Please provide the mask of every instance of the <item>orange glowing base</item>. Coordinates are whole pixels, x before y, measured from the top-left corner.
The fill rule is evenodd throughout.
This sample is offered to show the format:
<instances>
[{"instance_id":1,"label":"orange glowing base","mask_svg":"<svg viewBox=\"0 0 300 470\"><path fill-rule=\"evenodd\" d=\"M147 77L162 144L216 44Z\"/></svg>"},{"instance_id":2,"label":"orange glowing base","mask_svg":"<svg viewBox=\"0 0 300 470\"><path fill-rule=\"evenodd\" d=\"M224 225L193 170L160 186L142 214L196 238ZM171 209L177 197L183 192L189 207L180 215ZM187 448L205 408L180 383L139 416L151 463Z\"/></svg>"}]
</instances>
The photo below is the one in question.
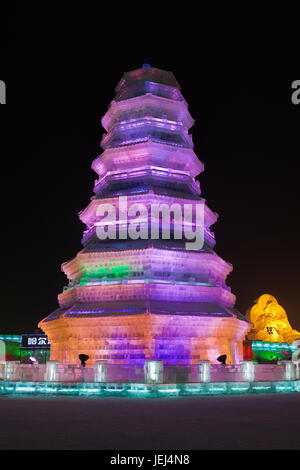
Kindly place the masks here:
<instances>
[{"instance_id":1,"label":"orange glowing base","mask_svg":"<svg viewBox=\"0 0 300 470\"><path fill-rule=\"evenodd\" d=\"M39 326L44 330L51 342L51 359L67 364L79 363L78 355L83 353L89 356L89 364L93 364L98 360L107 360L111 363L142 363L146 359L162 360L167 364L193 364L200 360L209 360L213 363L219 355L226 354L228 363L236 363L243 359L242 342L247 331L251 328L250 324L233 317L226 318L185 315L156 315L149 313L133 315L79 318L62 317L48 322L41 321Z\"/></svg>"}]
</instances>

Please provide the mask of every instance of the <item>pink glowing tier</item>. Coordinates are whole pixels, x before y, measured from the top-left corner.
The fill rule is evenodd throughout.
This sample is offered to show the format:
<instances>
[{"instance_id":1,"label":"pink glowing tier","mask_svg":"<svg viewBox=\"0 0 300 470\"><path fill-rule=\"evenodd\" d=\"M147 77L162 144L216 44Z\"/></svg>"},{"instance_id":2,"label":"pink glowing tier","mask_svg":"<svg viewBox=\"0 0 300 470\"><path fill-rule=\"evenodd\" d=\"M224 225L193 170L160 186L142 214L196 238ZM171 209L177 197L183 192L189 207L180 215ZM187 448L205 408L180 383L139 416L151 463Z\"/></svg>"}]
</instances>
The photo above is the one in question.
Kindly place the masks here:
<instances>
[{"instance_id":1,"label":"pink glowing tier","mask_svg":"<svg viewBox=\"0 0 300 470\"><path fill-rule=\"evenodd\" d=\"M66 363L77 363L79 353L90 355L90 365L97 360L106 360L113 363L142 363L147 359L163 360L167 364L188 364L203 360L214 362L222 354L227 354L229 363L238 363L242 358L242 342L252 324L234 308L235 298L225 281L233 267L214 252L215 240L211 227L219 216L210 210L201 196L200 185L195 179L205 168L193 151L193 142L189 130L194 123L173 73L147 66L124 74L116 89L116 96L101 122L106 131L101 141L103 152L93 162L92 167L98 176L94 186L94 194L89 205L78 216L86 226L82 240L83 249L71 260L63 263L62 268L68 279L68 284L58 296L59 307L38 324L51 340L51 359ZM120 203L125 197L128 205L143 204L149 212L154 204L175 204L183 211L186 204L202 203L204 212L204 244L197 250L188 250L184 239L169 237L148 238L100 240L96 233L102 218L98 216L98 207L103 204L114 205L119 216L118 227L128 228L128 220L122 220ZM162 227L161 222L151 214L150 218L141 221L141 225ZM174 220L170 220L171 234L175 226ZM198 223L194 221L189 230L196 229Z\"/></svg>"}]
</instances>

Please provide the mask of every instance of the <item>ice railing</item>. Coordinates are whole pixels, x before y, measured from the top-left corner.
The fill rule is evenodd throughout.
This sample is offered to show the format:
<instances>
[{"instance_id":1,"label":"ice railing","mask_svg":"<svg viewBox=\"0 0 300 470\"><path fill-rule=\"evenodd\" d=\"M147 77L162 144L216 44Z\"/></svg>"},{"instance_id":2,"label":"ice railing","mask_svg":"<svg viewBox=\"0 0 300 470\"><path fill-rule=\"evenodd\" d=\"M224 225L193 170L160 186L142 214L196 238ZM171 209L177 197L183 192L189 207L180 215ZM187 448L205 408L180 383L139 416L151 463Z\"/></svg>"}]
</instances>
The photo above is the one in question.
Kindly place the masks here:
<instances>
[{"instance_id":1,"label":"ice railing","mask_svg":"<svg viewBox=\"0 0 300 470\"><path fill-rule=\"evenodd\" d=\"M16 361L0 362L0 380L11 381L26 381L41 382L46 381L70 383L79 382L133 383L189 383L210 382L214 383L223 382L254 382L300 380L300 360L292 361L282 361L277 364L254 364L250 361L242 361L238 364L233 365L211 364L207 361L200 361L196 364L190 365L163 365L162 361L149 360L142 364L111 364L105 361L99 361L93 366L70 365L60 364L55 361L49 361L45 364L22 364Z\"/></svg>"}]
</instances>

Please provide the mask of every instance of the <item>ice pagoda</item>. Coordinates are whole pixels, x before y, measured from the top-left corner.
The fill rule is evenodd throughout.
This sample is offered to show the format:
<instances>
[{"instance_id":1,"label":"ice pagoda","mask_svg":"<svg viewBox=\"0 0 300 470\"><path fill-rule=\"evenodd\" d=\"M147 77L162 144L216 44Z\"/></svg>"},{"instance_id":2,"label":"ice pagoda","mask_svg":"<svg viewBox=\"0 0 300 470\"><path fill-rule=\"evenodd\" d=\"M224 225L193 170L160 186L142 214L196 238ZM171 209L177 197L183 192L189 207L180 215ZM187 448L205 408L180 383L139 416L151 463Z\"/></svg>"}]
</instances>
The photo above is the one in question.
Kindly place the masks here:
<instances>
[{"instance_id":1,"label":"ice pagoda","mask_svg":"<svg viewBox=\"0 0 300 470\"><path fill-rule=\"evenodd\" d=\"M238 363L242 358L242 341L252 325L235 307L235 297L226 283L226 278L232 269L231 265L214 252L215 240L210 228L217 221L217 214L210 210L201 196L200 185L194 178L203 171L204 165L193 152L193 142L189 130L194 123L179 85L172 72L158 69L148 65L141 68L125 73L116 88L116 95L102 119L102 124L106 131L100 144L104 151L92 162L92 168L98 174L90 204L78 215L86 227L82 240L83 249L70 261L63 263L62 269L70 282L58 296L59 307L38 324L51 341L51 359L67 364L78 363L78 355L82 353L90 357L89 364L99 360L106 360L112 363L142 363L147 359L161 360L166 364L193 364L200 360L215 362L218 356L226 354L228 363ZM100 239L97 230L99 223L99 205L110 204L121 214L120 202L125 196L128 204L140 203L148 208L154 204L180 205L202 203L204 207L204 242L202 248L190 250L186 248L185 239L174 236L174 222L169 238L161 236L155 237L121 237ZM118 226L117 233L129 222L121 217L114 223ZM161 229L162 218L158 222Z\"/></svg>"}]
</instances>

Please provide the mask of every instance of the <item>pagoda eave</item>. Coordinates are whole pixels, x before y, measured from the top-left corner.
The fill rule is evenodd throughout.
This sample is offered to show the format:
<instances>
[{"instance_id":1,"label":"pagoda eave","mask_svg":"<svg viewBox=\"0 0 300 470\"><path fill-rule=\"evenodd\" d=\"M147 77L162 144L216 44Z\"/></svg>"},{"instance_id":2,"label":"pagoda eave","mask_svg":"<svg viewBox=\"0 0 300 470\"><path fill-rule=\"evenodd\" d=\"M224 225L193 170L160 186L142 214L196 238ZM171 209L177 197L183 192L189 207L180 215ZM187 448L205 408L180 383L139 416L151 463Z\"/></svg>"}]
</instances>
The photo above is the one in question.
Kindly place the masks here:
<instances>
[{"instance_id":1,"label":"pagoda eave","mask_svg":"<svg viewBox=\"0 0 300 470\"><path fill-rule=\"evenodd\" d=\"M168 98L155 95L151 93L147 93L142 96L134 97L120 101L113 100L110 105L109 109L103 117L101 121L103 127L107 132L113 125L114 121L119 121L122 119L122 115L129 109L139 108L149 106L151 106L155 115L159 116L161 112L160 110L163 109L167 112L173 113L177 110L182 123L189 129L194 125L195 121L191 116L188 110L188 106L185 100L173 102L174 100Z\"/></svg>"}]
</instances>

